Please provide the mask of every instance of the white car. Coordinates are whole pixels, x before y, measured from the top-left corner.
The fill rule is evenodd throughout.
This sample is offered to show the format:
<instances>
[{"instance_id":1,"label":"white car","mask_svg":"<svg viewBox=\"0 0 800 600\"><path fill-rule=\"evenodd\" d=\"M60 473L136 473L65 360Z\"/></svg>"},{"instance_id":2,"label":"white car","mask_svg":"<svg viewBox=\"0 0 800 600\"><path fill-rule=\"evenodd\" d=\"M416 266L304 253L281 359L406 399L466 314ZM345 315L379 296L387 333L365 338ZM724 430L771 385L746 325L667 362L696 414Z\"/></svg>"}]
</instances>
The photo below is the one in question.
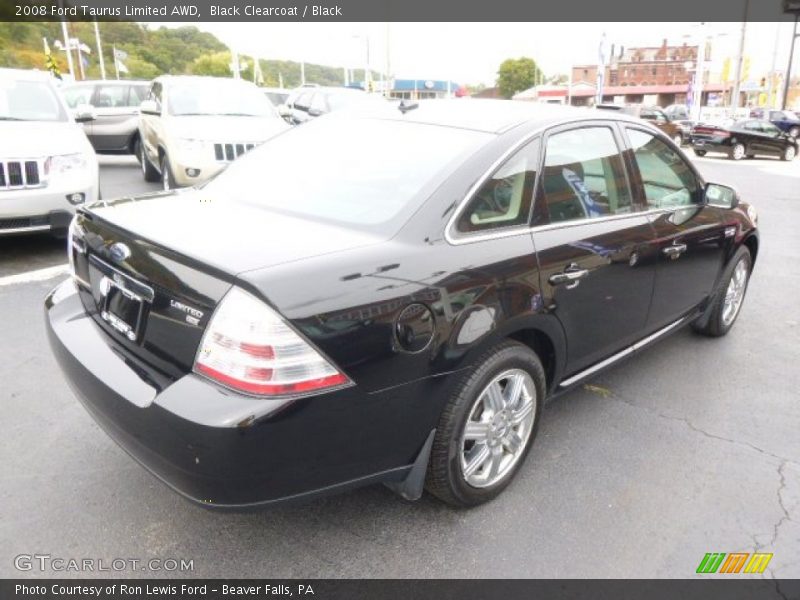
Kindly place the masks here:
<instances>
[{"instance_id":1,"label":"white car","mask_svg":"<svg viewBox=\"0 0 800 600\"><path fill-rule=\"evenodd\" d=\"M161 181L165 190L199 184L214 176L239 156L289 128L264 94L253 83L228 78L187 76L162 76L154 79L147 97L140 107L139 131L141 140L139 158L146 181Z\"/></svg>"},{"instance_id":2,"label":"white car","mask_svg":"<svg viewBox=\"0 0 800 600\"><path fill-rule=\"evenodd\" d=\"M77 206L97 200L99 195L99 170L96 155L81 126L76 121L86 121L94 118L89 107L79 107L74 120L48 73L36 71L0 69L0 235L48 231L60 236L65 233Z\"/></svg>"}]
</instances>

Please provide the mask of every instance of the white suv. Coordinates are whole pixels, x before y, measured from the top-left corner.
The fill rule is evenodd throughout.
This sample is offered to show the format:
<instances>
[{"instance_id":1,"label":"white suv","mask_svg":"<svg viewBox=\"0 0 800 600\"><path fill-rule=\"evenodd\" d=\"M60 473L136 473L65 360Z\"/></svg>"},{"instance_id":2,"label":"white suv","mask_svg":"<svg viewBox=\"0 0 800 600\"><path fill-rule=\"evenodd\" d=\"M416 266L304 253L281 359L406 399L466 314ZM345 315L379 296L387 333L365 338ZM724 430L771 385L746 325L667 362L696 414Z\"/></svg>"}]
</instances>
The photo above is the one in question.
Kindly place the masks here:
<instances>
[{"instance_id":1,"label":"white suv","mask_svg":"<svg viewBox=\"0 0 800 600\"><path fill-rule=\"evenodd\" d=\"M177 187L196 185L214 176L239 156L289 128L265 95L253 83L227 78L187 76L160 76L153 81L146 100L140 106L139 132L141 140L139 158L146 181L162 181L165 190Z\"/></svg>"},{"instance_id":2,"label":"white suv","mask_svg":"<svg viewBox=\"0 0 800 600\"><path fill-rule=\"evenodd\" d=\"M67 107L49 75L43 72L7 69L0 69L0 235L45 231L60 235L65 232L78 205L95 201L99 194L98 180L99 172L96 155L81 127L76 121L85 121L94 118L89 107L78 108L76 119L72 119Z\"/></svg>"}]
</instances>

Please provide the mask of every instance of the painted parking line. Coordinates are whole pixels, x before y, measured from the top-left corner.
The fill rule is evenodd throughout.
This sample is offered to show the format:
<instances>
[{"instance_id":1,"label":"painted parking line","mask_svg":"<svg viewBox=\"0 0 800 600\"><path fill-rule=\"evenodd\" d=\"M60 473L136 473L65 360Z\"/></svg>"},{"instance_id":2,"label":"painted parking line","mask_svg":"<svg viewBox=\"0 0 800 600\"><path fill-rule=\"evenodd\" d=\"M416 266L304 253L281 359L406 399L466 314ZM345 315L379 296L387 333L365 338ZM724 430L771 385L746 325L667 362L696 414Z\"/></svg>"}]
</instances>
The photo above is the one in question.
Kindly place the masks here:
<instances>
[{"instance_id":1,"label":"painted parking line","mask_svg":"<svg viewBox=\"0 0 800 600\"><path fill-rule=\"evenodd\" d=\"M0 287L40 281L45 281L61 275L69 273L69 264L63 264L18 274L2 277L0 277Z\"/></svg>"}]
</instances>

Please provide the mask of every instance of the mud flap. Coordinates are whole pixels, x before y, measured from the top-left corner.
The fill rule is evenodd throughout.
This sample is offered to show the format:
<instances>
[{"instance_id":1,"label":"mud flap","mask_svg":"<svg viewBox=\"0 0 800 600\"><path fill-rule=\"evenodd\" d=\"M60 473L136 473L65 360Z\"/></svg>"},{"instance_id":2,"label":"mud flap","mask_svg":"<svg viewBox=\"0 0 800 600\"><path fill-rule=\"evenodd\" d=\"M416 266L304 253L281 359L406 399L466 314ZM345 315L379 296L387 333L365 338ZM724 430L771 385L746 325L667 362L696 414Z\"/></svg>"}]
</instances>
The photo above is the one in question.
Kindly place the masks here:
<instances>
[{"instance_id":1,"label":"mud flap","mask_svg":"<svg viewBox=\"0 0 800 600\"><path fill-rule=\"evenodd\" d=\"M412 466L410 471L404 480L397 482L386 482L385 485L391 490L405 499L411 501L416 501L422 496L427 468L436 430L437 429L433 429L428 436Z\"/></svg>"}]
</instances>

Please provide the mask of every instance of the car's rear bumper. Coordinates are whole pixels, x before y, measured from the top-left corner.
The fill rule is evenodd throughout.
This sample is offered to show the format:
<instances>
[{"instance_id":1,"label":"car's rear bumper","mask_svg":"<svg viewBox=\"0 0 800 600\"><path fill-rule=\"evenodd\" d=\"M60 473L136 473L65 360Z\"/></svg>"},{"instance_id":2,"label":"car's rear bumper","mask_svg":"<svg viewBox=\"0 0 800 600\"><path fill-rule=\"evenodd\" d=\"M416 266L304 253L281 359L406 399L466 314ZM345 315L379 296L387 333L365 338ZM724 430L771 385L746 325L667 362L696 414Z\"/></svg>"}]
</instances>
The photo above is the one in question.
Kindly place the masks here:
<instances>
[{"instance_id":1,"label":"car's rear bumper","mask_svg":"<svg viewBox=\"0 0 800 600\"><path fill-rule=\"evenodd\" d=\"M146 468L186 498L210 507L246 507L325 494L370 483L403 480L435 424L439 410L431 392L437 384L427 379L372 394L361 392L357 386L316 397L291 400L260 400L227 391L192 373L160 388L141 366L122 354L111 338L86 314L71 281L66 281L49 294L45 303L47 333L53 351L69 383L88 412L119 445Z\"/></svg>"},{"instance_id":2,"label":"car's rear bumper","mask_svg":"<svg viewBox=\"0 0 800 600\"><path fill-rule=\"evenodd\" d=\"M694 136L691 140L691 145L693 149L715 152L729 152L731 148L730 144L723 141L712 139L698 139Z\"/></svg>"}]
</instances>

